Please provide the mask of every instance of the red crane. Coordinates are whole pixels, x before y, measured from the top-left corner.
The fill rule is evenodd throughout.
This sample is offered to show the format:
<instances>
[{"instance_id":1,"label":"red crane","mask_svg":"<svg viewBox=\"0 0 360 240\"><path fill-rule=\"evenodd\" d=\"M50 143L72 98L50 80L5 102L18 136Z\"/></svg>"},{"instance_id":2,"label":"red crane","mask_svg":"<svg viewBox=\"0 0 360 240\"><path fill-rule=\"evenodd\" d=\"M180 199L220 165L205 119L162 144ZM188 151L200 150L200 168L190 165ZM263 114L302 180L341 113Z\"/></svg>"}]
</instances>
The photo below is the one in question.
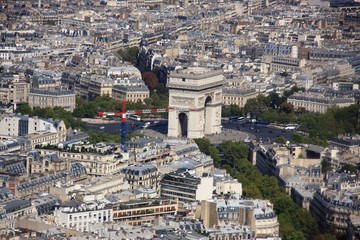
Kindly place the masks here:
<instances>
[{"instance_id":1,"label":"red crane","mask_svg":"<svg viewBox=\"0 0 360 240\"><path fill-rule=\"evenodd\" d=\"M115 112L98 112L98 116L100 117L113 116L120 116L122 117L121 122L121 128L120 132L121 142L121 148L123 152L126 152L125 142L126 136L126 121L127 115L138 115L142 114L159 113L163 113L173 111L173 108L156 108L137 110L132 110L126 111L126 102L124 99L122 102L122 107L121 111Z\"/></svg>"}]
</instances>

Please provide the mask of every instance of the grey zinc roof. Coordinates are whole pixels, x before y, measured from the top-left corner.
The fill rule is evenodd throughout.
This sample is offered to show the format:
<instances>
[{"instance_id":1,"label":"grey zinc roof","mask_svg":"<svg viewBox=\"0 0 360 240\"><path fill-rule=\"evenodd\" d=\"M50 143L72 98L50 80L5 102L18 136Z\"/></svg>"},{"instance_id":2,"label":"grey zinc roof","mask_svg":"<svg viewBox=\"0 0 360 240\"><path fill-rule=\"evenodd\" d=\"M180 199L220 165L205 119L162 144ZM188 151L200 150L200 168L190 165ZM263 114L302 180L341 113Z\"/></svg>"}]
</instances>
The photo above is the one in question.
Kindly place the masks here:
<instances>
[{"instance_id":1,"label":"grey zinc roof","mask_svg":"<svg viewBox=\"0 0 360 240\"><path fill-rule=\"evenodd\" d=\"M113 88L113 90L117 90L127 92L133 92L144 91L148 92L149 90L147 86L145 85L128 86L115 85Z\"/></svg>"},{"instance_id":2,"label":"grey zinc roof","mask_svg":"<svg viewBox=\"0 0 360 240\"><path fill-rule=\"evenodd\" d=\"M31 201L27 200L14 200L5 204L4 208L8 214L9 213L18 210L22 208L27 207L31 205Z\"/></svg>"},{"instance_id":3,"label":"grey zinc roof","mask_svg":"<svg viewBox=\"0 0 360 240\"><path fill-rule=\"evenodd\" d=\"M72 90L55 90L57 89L51 90L34 89L30 89L30 93L33 94L51 95L58 96L68 95L72 95L76 93Z\"/></svg>"},{"instance_id":4,"label":"grey zinc roof","mask_svg":"<svg viewBox=\"0 0 360 240\"><path fill-rule=\"evenodd\" d=\"M152 173L157 172L157 168L154 166L150 164L146 164L142 165L137 165L129 166L123 169L122 168L122 172L126 174L139 176L146 175Z\"/></svg>"}]
</instances>

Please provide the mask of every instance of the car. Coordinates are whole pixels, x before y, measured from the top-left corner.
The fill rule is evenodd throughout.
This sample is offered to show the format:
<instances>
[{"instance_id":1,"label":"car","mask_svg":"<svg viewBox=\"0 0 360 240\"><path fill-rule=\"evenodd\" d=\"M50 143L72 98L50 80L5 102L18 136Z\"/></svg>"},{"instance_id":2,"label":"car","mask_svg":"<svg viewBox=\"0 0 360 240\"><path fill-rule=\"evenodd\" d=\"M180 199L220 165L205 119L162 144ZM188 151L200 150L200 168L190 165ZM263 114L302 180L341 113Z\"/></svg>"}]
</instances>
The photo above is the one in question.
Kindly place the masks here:
<instances>
[{"instance_id":1,"label":"car","mask_svg":"<svg viewBox=\"0 0 360 240\"><path fill-rule=\"evenodd\" d=\"M256 128L256 132L259 132L258 128L257 130Z\"/></svg>"},{"instance_id":2,"label":"car","mask_svg":"<svg viewBox=\"0 0 360 240\"><path fill-rule=\"evenodd\" d=\"M247 143L251 142L251 139L247 138L243 140L245 141L243 142Z\"/></svg>"},{"instance_id":3,"label":"car","mask_svg":"<svg viewBox=\"0 0 360 240\"><path fill-rule=\"evenodd\" d=\"M150 125L151 123L150 122L146 122L145 125Z\"/></svg>"},{"instance_id":4,"label":"car","mask_svg":"<svg viewBox=\"0 0 360 240\"><path fill-rule=\"evenodd\" d=\"M254 127L251 127L251 130L254 130Z\"/></svg>"},{"instance_id":5,"label":"car","mask_svg":"<svg viewBox=\"0 0 360 240\"><path fill-rule=\"evenodd\" d=\"M100 129L102 130L106 127L103 126L101 126Z\"/></svg>"},{"instance_id":6,"label":"car","mask_svg":"<svg viewBox=\"0 0 360 240\"><path fill-rule=\"evenodd\" d=\"M160 122L158 121L154 121L154 124L158 124Z\"/></svg>"}]
</instances>

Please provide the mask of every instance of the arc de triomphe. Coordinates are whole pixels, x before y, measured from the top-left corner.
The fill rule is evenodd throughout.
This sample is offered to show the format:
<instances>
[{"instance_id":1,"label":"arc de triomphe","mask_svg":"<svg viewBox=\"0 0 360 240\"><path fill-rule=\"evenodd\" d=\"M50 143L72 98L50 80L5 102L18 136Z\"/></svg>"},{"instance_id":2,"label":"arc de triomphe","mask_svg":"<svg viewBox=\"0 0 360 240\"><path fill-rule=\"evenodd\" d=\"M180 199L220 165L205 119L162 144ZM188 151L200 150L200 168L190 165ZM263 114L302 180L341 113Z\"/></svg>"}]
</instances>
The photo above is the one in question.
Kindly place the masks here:
<instances>
[{"instance_id":1,"label":"arc de triomphe","mask_svg":"<svg viewBox=\"0 0 360 240\"><path fill-rule=\"evenodd\" d=\"M200 138L206 135L220 133L221 131L221 115L222 93L222 89L224 82L223 70L213 70L195 67L175 71L169 75L167 86L169 89L169 108L173 110L169 112L168 123L168 137L175 137Z\"/></svg>"}]
</instances>

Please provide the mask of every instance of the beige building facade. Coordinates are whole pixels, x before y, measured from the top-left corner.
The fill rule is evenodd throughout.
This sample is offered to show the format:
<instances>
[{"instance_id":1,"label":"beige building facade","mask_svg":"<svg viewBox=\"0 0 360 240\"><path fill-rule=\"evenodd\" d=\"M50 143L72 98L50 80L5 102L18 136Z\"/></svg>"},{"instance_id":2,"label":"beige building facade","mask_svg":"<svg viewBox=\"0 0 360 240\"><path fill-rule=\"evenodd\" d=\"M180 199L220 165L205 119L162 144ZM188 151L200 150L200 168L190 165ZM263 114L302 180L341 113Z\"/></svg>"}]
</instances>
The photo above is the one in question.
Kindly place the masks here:
<instances>
[{"instance_id":1,"label":"beige building facade","mask_svg":"<svg viewBox=\"0 0 360 240\"><path fill-rule=\"evenodd\" d=\"M80 162L84 166L86 170L88 175L97 176L101 176L110 175L114 174L118 172L128 164L122 162L122 158L116 158L114 154L108 154L104 155L100 154L85 152L78 153L58 151L58 156L59 158L71 160ZM44 150L40 150L42 154L47 154L55 151Z\"/></svg>"},{"instance_id":2,"label":"beige building facade","mask_svg":"<svg viewBox=\"0 0 360 240\"><path fill-rule=\"evenodd\" d=\"M140 102L144 103L145 98L149 98L150 94L149 90L145 85L137 86L125 86L117 85L113 87L112 91L112 95L113 99L118 100L125 100L129 102Z\"/></svg>"},{"instance_id":3,"label":"beige building facade","mask_svg":"<svg viewBox=\"0 0 360 240\"><path fill-rule=\"evenodd\" d=\"M175 215L178 209L178 204L176 201L167 199L151 199L147 200L142 200L126 202L121 203L114 205L112 209L113 213L113 220L119 222L123 222L129 225L138 226L136 225L141 225L145 223L154 223L155 218L159 216L171 215Z\"/></svg>"},{"instance_id":4,"label":"beige building facade","mask_svg":"<svg viewBox=\"0 0 360 240\"><path fill-rule=\"evenodd\" d=\"M201 201L201 209L200 218L206 228L215 228L220 226L224 226L231 223L236 224L247 225L255 231L256 238L276 237L279 236L279 223L276 215L272 208L272 204L266 200L253 200L231 199L226 200L222 199L214 200Z\"/></svg>"},{"instance_id":5,"label":"beige building facade","mask_svg":"<svg viewBox=\"0 0 360 240\"><path fill-rule=\"evenodd\" d=\"M353 104L355 104L355 102L354 98L346 98L326 97L322 95L321 95L302 93L298 93L291 96L287 99L287 102L292 104L293 105L295 109L304 109L311 112L324 113L325 113L327 109L333 106L335 106L340 107L340 108L349 106Z\"/></svg>"},{"instance_id":6,"label":"beige building facade","mask_svg":"<svg viewBox=\"0 0 360 240\"><path fill-rule=\"evenodd\" d=\"M113 81L112 81L108 79L91 79L89 85L89 95L92 99L97 97L98 96L106 96L112 97L112 95Z\"/></svg>"},{"instance_id":7,"label":"beige building facade","mask_svg":"<svg viewBox=\"0 0 360 240\"><path fill-rule=\"evenodd\" d=\"M222 101L224 105L236 105L240 107L241 108L243 108L248 100L256 97L259 94L253 89L243 90L235 88L224 88L223 91L223 101Z\"/></svg>"},{"instance_id":8,"label":"beige building facade","mask_svg":"<svg viewBox=\"0 0 360 240\"><path fill-rule=\"evenodd\" d=\"M28 100L28 96L30 85L25 81L16 81L6 84L0 85L0 101L4 103L18 103L16 104L27 102Z\"/></svg>"},{"instance_id":9,"label":"beige building facade","mask_svg":"<svg viewBox=\"0 0 360 240\"><path fill-rule=\"evenodd\" d=\"M52 108L57 107L61 107L68 111L72 111L74 110L76 106L75 97L75 92L68 90L49 90L31 89L29 95L29 102L28 102L30 107L39 107L43 108L48 107Z\"/></svg>"}]
</instances>

